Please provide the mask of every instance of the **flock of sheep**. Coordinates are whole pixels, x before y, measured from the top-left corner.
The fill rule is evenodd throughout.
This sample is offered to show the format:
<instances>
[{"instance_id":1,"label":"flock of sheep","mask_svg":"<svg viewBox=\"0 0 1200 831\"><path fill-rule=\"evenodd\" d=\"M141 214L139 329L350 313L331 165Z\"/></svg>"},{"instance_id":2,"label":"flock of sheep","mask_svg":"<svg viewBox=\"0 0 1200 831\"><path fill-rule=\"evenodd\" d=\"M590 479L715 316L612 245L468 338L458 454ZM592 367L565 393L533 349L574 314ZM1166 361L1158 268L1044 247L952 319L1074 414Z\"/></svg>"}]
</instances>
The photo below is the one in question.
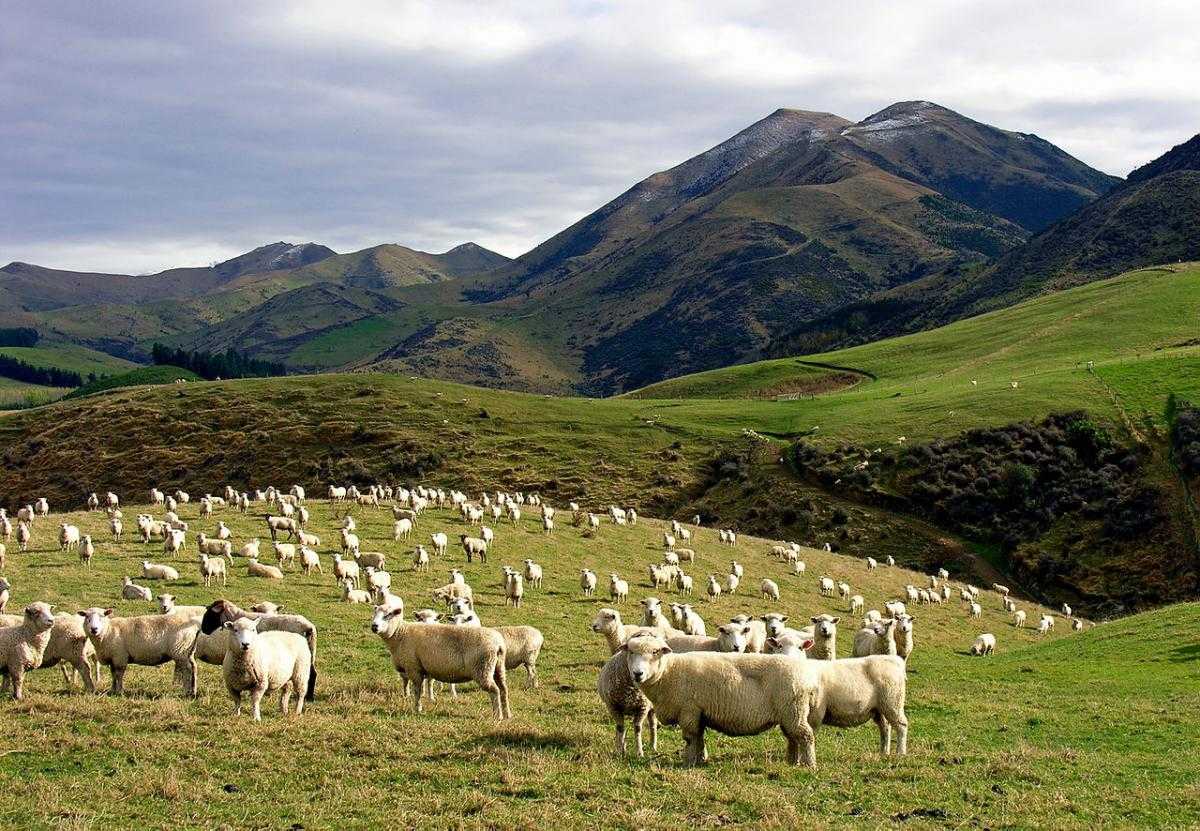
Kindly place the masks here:
<instances>
[{"instance_id":1,"label":"flock of sheep","mask_svg":"<svg viewBox=\"0 0 1200 831\"><path fill-rule=\"evenodd\" d=\"M457 536L466 563L486 563L506 522L515 526L524 512L533 516L544 534L554 534L556 511L534 494L486 492L473 501L462 491L428 487L328 487L338 551L324 563L304 487L243 493L227 486L223 495L198 498L198 522L180 519L190 495L150 490L151 513L138 513L133 523L142 546L157 544L176 564L142 561L141 580L169 584L181 578L177 564L191 560L204 587L226 586L237 555L250 579L284 581L288 570L325 576L325 565L346 604L371 604L370 630L379 637L418 714L440 684L474 683L489 695L496 719L510 718L507 672L524 667L530 687L537 687L537 662L546 639L533 625L485 627L476 613L473 590L458 567L431 596L444 610L419 609L406 621L404 600L394 592L385 552L365 550L351 511L391 509L393 541L406 547L413 572L430 571L432 560L450 558L450 536L440 529L414 538L428 508L455 510L473 531ZM616 726L617 753L626 752L625 719L633 722L638 755L644 755L643 728L648 722L655 748L659 721L681 727L687 765L707 760L704 735L708 727L729 735L753 735L777 726L786 737L788 763L815 766L815 733L821 725L847 727L876 722L882 754L907 752L906 666L915 644L911 605L946 603L954 596L944 569L919 588L909 584L877 611L846 583L823 576L816 582L820 596L840 598L862 620L852 639L851 657L837 657L838 617L822 613L793 629L786 614L738 615L710 629L694 605L645 597L636 622L626 624L617 608L599 609L590 627L604 639L610 653L596 687ZM277 693L281 712L300 713L316 694L318 629L309 619L264 601L244 610L222 598L203 606L180 606L169 592L158 593L158 614L119 615L109 606L56 614L45 602L28 602L21 615L3 614L15 587L0 577L0 675L20 701L27 671L61 665L68 685L76 673L89 693L98 690L100 665L110 668L113 694L122 694L127 667L174 664L174 680L186 696L198 695L197 662L219 665L236 713L248 693L254 721L261 720L261 700ZM704 530L695 516L690 527L674 520L663 536L661 561L647 564L649 584L689 600L694 582L683 566L698 561L693 542ZM4 569L12 537L23 554L51 509L46 499L19 508L14 520L0 508L0 573ZM261 507L275 565L260 562L264 547L258 537L235 546L231 529L215 515L222 511L257 512ZM508 604L519 610L527 591L542 588L543 566L527 557L519 569L502 565L499 585ZM615 506L598 515L570 502L571 523L593 535L603 522L635 527L637 511ZM73 524L61 523L56 534L61 552L76 552L85 569L97 556L96 543ZM88 510L106 511L110 536L118 543L126 538L125 520L117 494L89 495ZM708 574L705 592L710 600L737 592L746 570L734 559L725 574ZM805 575L801 546L791 543L771 547L782 574ZM980 617L983 592L965 584L957 589L968 617ZM118 591L124 600L151 601L154 593L127 575ZM615 607L629 601L630 582L612 571L607 592ZM1017 627L1026 619L1004 586L992 587ZM578 583L585 598L596 595L599 579L594 570L582 568ZM982 633L969 652L989 656L997 645L993 633ZM757 586L764 600L780 601L777 580L764 576ZM732 529L717 529L718 544L736 546L737 535ZM1054 617L1043 614L1039 628L1044 633L1054 625ZM1064 606L1063 614L1077 630L1084 625ZM194 534L195 555L187 554L188 534ZM863 567L873 571L881 565L868 556Z\"/></svg>"}]
</instances>

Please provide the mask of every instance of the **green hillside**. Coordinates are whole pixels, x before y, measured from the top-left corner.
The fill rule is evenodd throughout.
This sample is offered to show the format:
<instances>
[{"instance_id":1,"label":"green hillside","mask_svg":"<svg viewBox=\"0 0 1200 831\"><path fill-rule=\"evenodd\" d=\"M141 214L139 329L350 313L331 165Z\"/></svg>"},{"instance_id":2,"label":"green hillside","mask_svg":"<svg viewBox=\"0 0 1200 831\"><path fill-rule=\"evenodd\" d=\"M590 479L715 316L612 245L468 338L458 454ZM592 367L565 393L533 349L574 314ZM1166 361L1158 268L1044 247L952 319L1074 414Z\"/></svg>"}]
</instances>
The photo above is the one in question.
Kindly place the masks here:
<instances>
[{"instance_id":1,"label":"green hillside","mask_svg":"<svg viewBox=\"0 0 1200 831\"><path fill-rule=\"evenodd\" d=\"M64 394L68 393L70 389L52 387L30 384L12 379L0 377L0 411L26 408L46 404L62 398Z\"/></svg>"},{"instance_id":2,"label":"green hillside","mask_svg":"<svg viewBox=\"0 0 1200 831\"><path fill-rule=\"evenodd\" d=\"M0 355L6 355L23 361L37 367L52 367L75 372L85 377L92 372L98 375L110 375L124 372L138 366L132 362L101 352L80 346L64 344L65 345L47 345L32 347L0 347Z\"/></svg>"},{"instance_id":3,"label":"green hillside","mask_svg":"<svg viewBox=\"0 0 1200 831\"><path fill-rule=\"evenodd\" d=\"M163 364L136 369L125 373L114 375L88 383L72 391L66 398L80 398L107 391L129 387L171 384L181 378L191 381L201 380L193 371Z\"/></svg>"},{"instance_id":4,"label":"green hillside","mask_svg":"<svg viewBox=\"0 0 1200 831\"><path fill-rule=\"evenodd\" d=\"M466 565L455 551L424 574L408 567L410 545L391 542L390 511L355 510L365 547L386 553L394 587L411 610L425 606L452 566L464 569L484 625L532 624L545 633L537 690L527 689L521 669L510 674L513 721L495 725L483 694L465 684L456 699L444 691L422 716L412 712L378 638L367 631L368 608L341 603L330 573L334 518L326 504L313 501L311 529L321 536L325 574L267 583L247 577L244 560L235 556L228 587L206 589L198 581L193 550L169 561L183 577L168 588L184 604L225 596L244 606L267 597L313 620L319 629L317 697L300 717L284 721L267 700L261 726L232 716L218 666L199 665L199 700L183 701L171 684L172 668L130 667L126 699L62 694L58 670L31 674L24 704L0 703L9 728L0 739L0 811L16 827L87 827L119 816L121 824L277 827L426 826L430 816L458 815L465 825L638 828L677 828L684 825L827 827L843 826L1092 828L1117 826L1186 827L1200 823L1192 742L1200 723L1188 702L1194 693L1200 606L1182 605L1072 633L1063 618L1047 637L1012 627L993 592L983 592L983 618L973 621L956 602L919 608L908 682L909 756L879 761L874 725L817 733L818 772L787 768L777 730L752 738L711 737L709 767L693 772L679 768L680 732L662 728L657 752L642 760L613 757L613 727L595 692L595 679L608 651L588 625L607 599L582 597L576 584L581 566L627 576L633 592L621 611L633 619L641 597L657 593L645 583L645 564L658 558L663 524L649 519L622 529L605 522L590 539L561 512L555 534L546 536L529 513L517 527L501 524L489 563ZM747 579L737 596L691 601L711 626L739 612L758 614L778 607L798 621L823 612L842 617L838 655L847 654L851 624L843 602L818 596L818 575L846 579L873 609L923 575L893 567L867 572L863 561L806 549L807 576L792 577L769 554L769 541L743 536L735 548L720 546L712 529L698 530L694 574L721 571L731 558L744 564ZM121 577L164 555L133 540L112 544L103 515L59 515L37 524L31 553L8 558L15 606L40 598L69 611L96 604L115 605L119 615L148 613L151 604L114 600ZM528 591L521 609L506 607L496 583L500 566L526 557L544 565L546 585ZM226 521L237 544L264 531L261 517L225 511L206 521L191 504L181 512L196 533ZM91 568L58 551L52 536L60 521L77 523L99 543ZM431 510L419 520L419 539L440 529L453 537L466 528L455 513ZM995 658L964 655L974 636L986 630L999 639ZM783 599L772 604L751 590L764 575L779 580ZM256 468L257 478L279 480L276 470ZM1021 598L1030 618L1044 611ZM127 517L147 508L129 503Z\"/></svg>"}]
</instances>

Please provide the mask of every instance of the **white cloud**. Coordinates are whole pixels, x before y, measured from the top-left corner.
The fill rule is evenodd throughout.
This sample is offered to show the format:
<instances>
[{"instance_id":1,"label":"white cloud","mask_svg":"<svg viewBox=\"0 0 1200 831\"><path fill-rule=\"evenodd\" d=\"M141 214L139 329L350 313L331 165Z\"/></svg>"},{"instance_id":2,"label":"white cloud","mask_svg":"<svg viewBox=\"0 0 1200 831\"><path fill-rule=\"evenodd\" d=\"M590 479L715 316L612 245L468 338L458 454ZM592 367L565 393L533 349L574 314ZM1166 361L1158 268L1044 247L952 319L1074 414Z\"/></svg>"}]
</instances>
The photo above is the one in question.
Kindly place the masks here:
<instances>
[{"instance_id":1,"label":"white cloud","mask_svg":"<svg viewBox=\"0 0 1200 831\"><path fill-rule=\"evenodd\" d=\"M1104 171L1123 174L1192 135L1200 122L1200 54L1185 33L1200 29L1200 6L1174 2L1057 3L942 0L914 3L643 2L398 2L392 0L179 4L134 0L117 5L10 4L0 36L0 257L60 266L139 271L222 258L275 239L312 239L345 250L390 240L439 251L469 238L512 255L528 249L645 176L708 148L780 106L831 111L857 120L897 100L929 99L1000 127L1038 134Z\"/></svg>"}]
</instances>

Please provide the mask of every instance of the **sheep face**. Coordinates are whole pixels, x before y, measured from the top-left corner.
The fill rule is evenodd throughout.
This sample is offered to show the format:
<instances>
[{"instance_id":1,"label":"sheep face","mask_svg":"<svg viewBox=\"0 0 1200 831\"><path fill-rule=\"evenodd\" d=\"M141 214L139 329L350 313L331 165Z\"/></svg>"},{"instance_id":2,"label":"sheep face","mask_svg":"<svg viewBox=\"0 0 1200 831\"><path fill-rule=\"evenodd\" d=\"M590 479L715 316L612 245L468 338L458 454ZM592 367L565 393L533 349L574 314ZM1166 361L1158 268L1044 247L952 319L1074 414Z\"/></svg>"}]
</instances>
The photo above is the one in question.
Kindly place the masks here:
<instances>
[{"instance_id":1,"label":"sheep face","mask_svg":"<svg viewBox=\"0 0 1200 831\"><path fill-rule=\"evenodd\" d=\"M628 671L631 679L639 685L653 682L660 678L664 670L663 657L672 651L665 641L655 636L640 635L629 639L619 650L625 653Z\"/></svg>"},{"instance_id":2,"label":"sheep face","mask_svg":"<svg viewBox=\"0 0 1200 831\"><path fill-rule=\"evenodd\" d=\"M158 597L159 608L161 613L166 614L171 612L175 604L175 596L168 594L160 594Z\"/></svg>"},{"instance_id":3,"label":"sheep face","mask_svg":"<svg viewBox=\"0 0 1200 831\"><path fill-rule=\"evenodd\" d=\"M370 626L372 632L376 634L383 634L391 627L392 621L402 614L401 610L396 609L386 606L381 605L375 607Z\"/></svg>"},{"instance_id":4,"label":"sheep face","mask_svg":"<svg viewBox=\"0 0 1200 831\"><path fill-rule=\"evenodd\" d=\"M258 636L258 619L252 618L239 618L238 620L224 622L223 627L231 632L232 643L243 652L248 652Z\"/></svg>"},{"instance_id":5,"label":"sheep face","mask_svg":"<svg viewBox=\"0 0 1200 831\"><path fill-rule=\"evenodd\" d=\"M591 625L592 631L598 633L606 633L614 631L619 624L620 616L616 610L609 608L603 608L598 612Z\"/></svg>"},{"instance_id":6,"label":"sheep face","mask_svg":"<svg viewBox=\"0 0 1200 831\"><path fill-rule=\"evenodd\" d=\"M765 654L775 654L798 659L807 659L806 650L812 646L814 642L810 638L801 641L785 636L768 638L765 642Z\"/></svg>"},{"instance_id":7,"label":"sheep face","mask_svg":"<svg viewBox=\"0 0 1200 831\"><path fill-rule=\"evenodd\" d=\"M43 602L35 602L30 604L25 608L24 613L26 620L32 623L36 631L40 632L50 629L54 623L54 617L51 605Z\"/></svg>"},{"instance_id":8,"label":"sheep face","mask_svg":"<svg viewBox=\"0 0 1200 831\"><path fill-rule=\"evenodd\" d=\"M785 624L788 618L787 616L779 613L769 613L760 617L765 625L766 634L770 637L774 638L782 634L785 628Z\"/></svg>"},{"instance_id":9,"label":"sheep face","mask_svg":"<svg viewBox=\"0 0 1200 831\"><path fill-rule=\"evenodd\" d=\"M114 609L94 607L78 612L83 619L83 624L86 632L93 637L100 637L108 627L110 619L113 615Z\"/></svg>"},{"instance_id":10,"label":"sheep face","mask_svg":"<svg viewBox=\"0 0 1200 831\"><path fill-rule=\"evenodd\" d=\"M815 632L825 638L832 638L836 633L836 626L840 618L827 615L819 615L811 618L811 622L815 625Z\"/></svg>"},{"instance_id":11,"label":"sheep face","mask_svg":"<svg viewBox=\"0 0 1200 831\"><path fill-rule=\"evenodd\" d=\"M729 623L718 626L718 641L719 651L743 653L746 649L751 632L749 625Z\"/></svg>"}]
</instances>

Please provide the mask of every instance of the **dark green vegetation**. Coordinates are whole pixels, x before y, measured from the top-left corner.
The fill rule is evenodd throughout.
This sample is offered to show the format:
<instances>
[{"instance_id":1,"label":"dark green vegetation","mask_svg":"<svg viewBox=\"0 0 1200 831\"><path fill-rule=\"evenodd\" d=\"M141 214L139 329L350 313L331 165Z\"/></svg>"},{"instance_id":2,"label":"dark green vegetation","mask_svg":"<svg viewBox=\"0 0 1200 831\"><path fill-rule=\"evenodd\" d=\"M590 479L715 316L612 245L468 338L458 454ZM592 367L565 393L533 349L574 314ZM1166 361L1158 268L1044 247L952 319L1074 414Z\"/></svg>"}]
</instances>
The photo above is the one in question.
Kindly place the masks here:
<instances>
[{"instance_id":1,"label":"dark green vegetation","mask_svg":"<svg viewBox=\"0 0 1200 831\"><path fill-rule=\"evenodd\" d=\"M0 376L35 385L58 387L72 387L81 385L83 380L79 373L54 367L42 367L31 365L23 360L6 355L0 353Z\"/></svg>"},{"instance_id":2,"label":"dark green vegetation","mask_svg":"<svg viewBox=\"0 0 1200 831\"><path fill-rule=\"evenodd\" d=\"M17 327L0 329L0 346L9 347L35 347L40 337L37 330L29 327Z\"/></svg>"},{"instance_id":3,"label":"dark green vegetation","mask_svg":"<svg viewBox=\"0 0 1200 831\"><path fill-rule=\"evenodd\" d=\"M224 353L188 352L181 349L172 349L162 344L156 344L152 347L151 354L154 365L160 365L182 367L207 380L218 380L222 378L271 377L284 376L288 372L283 365L254 359L229 347Z\"/></svg>"},{"instance_id":4,"label":"dark green vegetation","mask_svg":"<svg viewBox=\"0 0 1200 831\"><path fill-rule=\"evenodd\" d=\"M70 392L65 398L82 398L96 393L131 387L171 384L180 379L191 381L200 381L200 377L190 370L170 365L157 365L135 369L128 372L102 378L84 385Z\"/></svg>"},{"instance_id":5,"label":"dark green vegetation","mask_svg":"<svg viewBox=\"0 0 1200 831\"><path fill-rule=\"evenodd\" d=\"M511 673L514 721L496 726L482 694L466 685L456 700L443 693L424 716L413 715L377 637L366 631L366 607L341 604L329 573L268 584L247 577L238 557L227 589L199 586L191 549L175 563L184 579L166 588L187 604L225 596L245 605L267 597L309 617L320 627L318 696L299 720L283 720L267 705L261 726L232 717L218 667L200 665L200 699L184 702L171 685L171 668L130 668L126 700L63 694L57 669L31 675L26 703L0 702L8 730L0 731L0 813L16 828L193 826L216 827L431 827L454 817L466 826L614 827L618 828L886 826L1094 828L1100 826L1186 827L1200 822L1192 738L1197 728L1192 696L1200 609L1182 605L1072 633L1062 619L1046 638L1013 629L994 594L985 592L983 619L972 622L956 602L921 608L909 677L910 756L894 762L877 759L875 728L823 729L817 737L818 772L786 768L778 732L742 739L712 738L708 769L680 769L678 731L663 729L658 753L639 761L612 756L612 727L593 689L607 649L587 627L603 599L584 600L577 589L578 568L615 569L635 582L628 617L646 594L645 564L658 558L662 524L646 521L622 530L606 522L592 539L565 520L548 539L528 515L519 527L499 525L494 562L467 566L454 554L423 575L408 569L405 546L390 542L390 512L356 510L363 539L388 555L395 588L411 609L421 608L452 566L464 568L485 624L535 624L546 634L538 690L526 690L522 672ZM148 613L151 604L114 601L120 580L160 547L109 543L102 514L55 517L37 524L31 553L9 556L14 605L42 597L66 610L94 604L115 604L120 614ZM719 546L712 530L699 532L697 573L721 570L730 558L744 563L749 584L770 575L782 584L782 603L768 604L750 591L697 606L710 624L741 611L760 613L777 606L797 618L827 612L845 617L844 604L817 596L818 574L845 579L875 607L921 575L898 568L867 572L862 561L806 550L808 577L792 578L769 555L768 541L743 537L736 549ZM546 586L529 592L520 611L505 607L495 583L502 563L516 564L528 556L545 566ZM51 537L59 521L75 522L99 541L99 554L89 570L58 550ZM262 518L225 511L204 522L190 505L182 513L196 531L227 521L238 543L263 531ZM311 505L327 571L334 520L325 504ZM963 653L980 631L995 632L1000 646L994 659L974 659ZM463 529L455 514L431 512L418 525L419 534ZM846 629L839 636L839 655L848 649ZM1032 619L1044 610L1022 601Z\"/></svg>"}]
</instances>

